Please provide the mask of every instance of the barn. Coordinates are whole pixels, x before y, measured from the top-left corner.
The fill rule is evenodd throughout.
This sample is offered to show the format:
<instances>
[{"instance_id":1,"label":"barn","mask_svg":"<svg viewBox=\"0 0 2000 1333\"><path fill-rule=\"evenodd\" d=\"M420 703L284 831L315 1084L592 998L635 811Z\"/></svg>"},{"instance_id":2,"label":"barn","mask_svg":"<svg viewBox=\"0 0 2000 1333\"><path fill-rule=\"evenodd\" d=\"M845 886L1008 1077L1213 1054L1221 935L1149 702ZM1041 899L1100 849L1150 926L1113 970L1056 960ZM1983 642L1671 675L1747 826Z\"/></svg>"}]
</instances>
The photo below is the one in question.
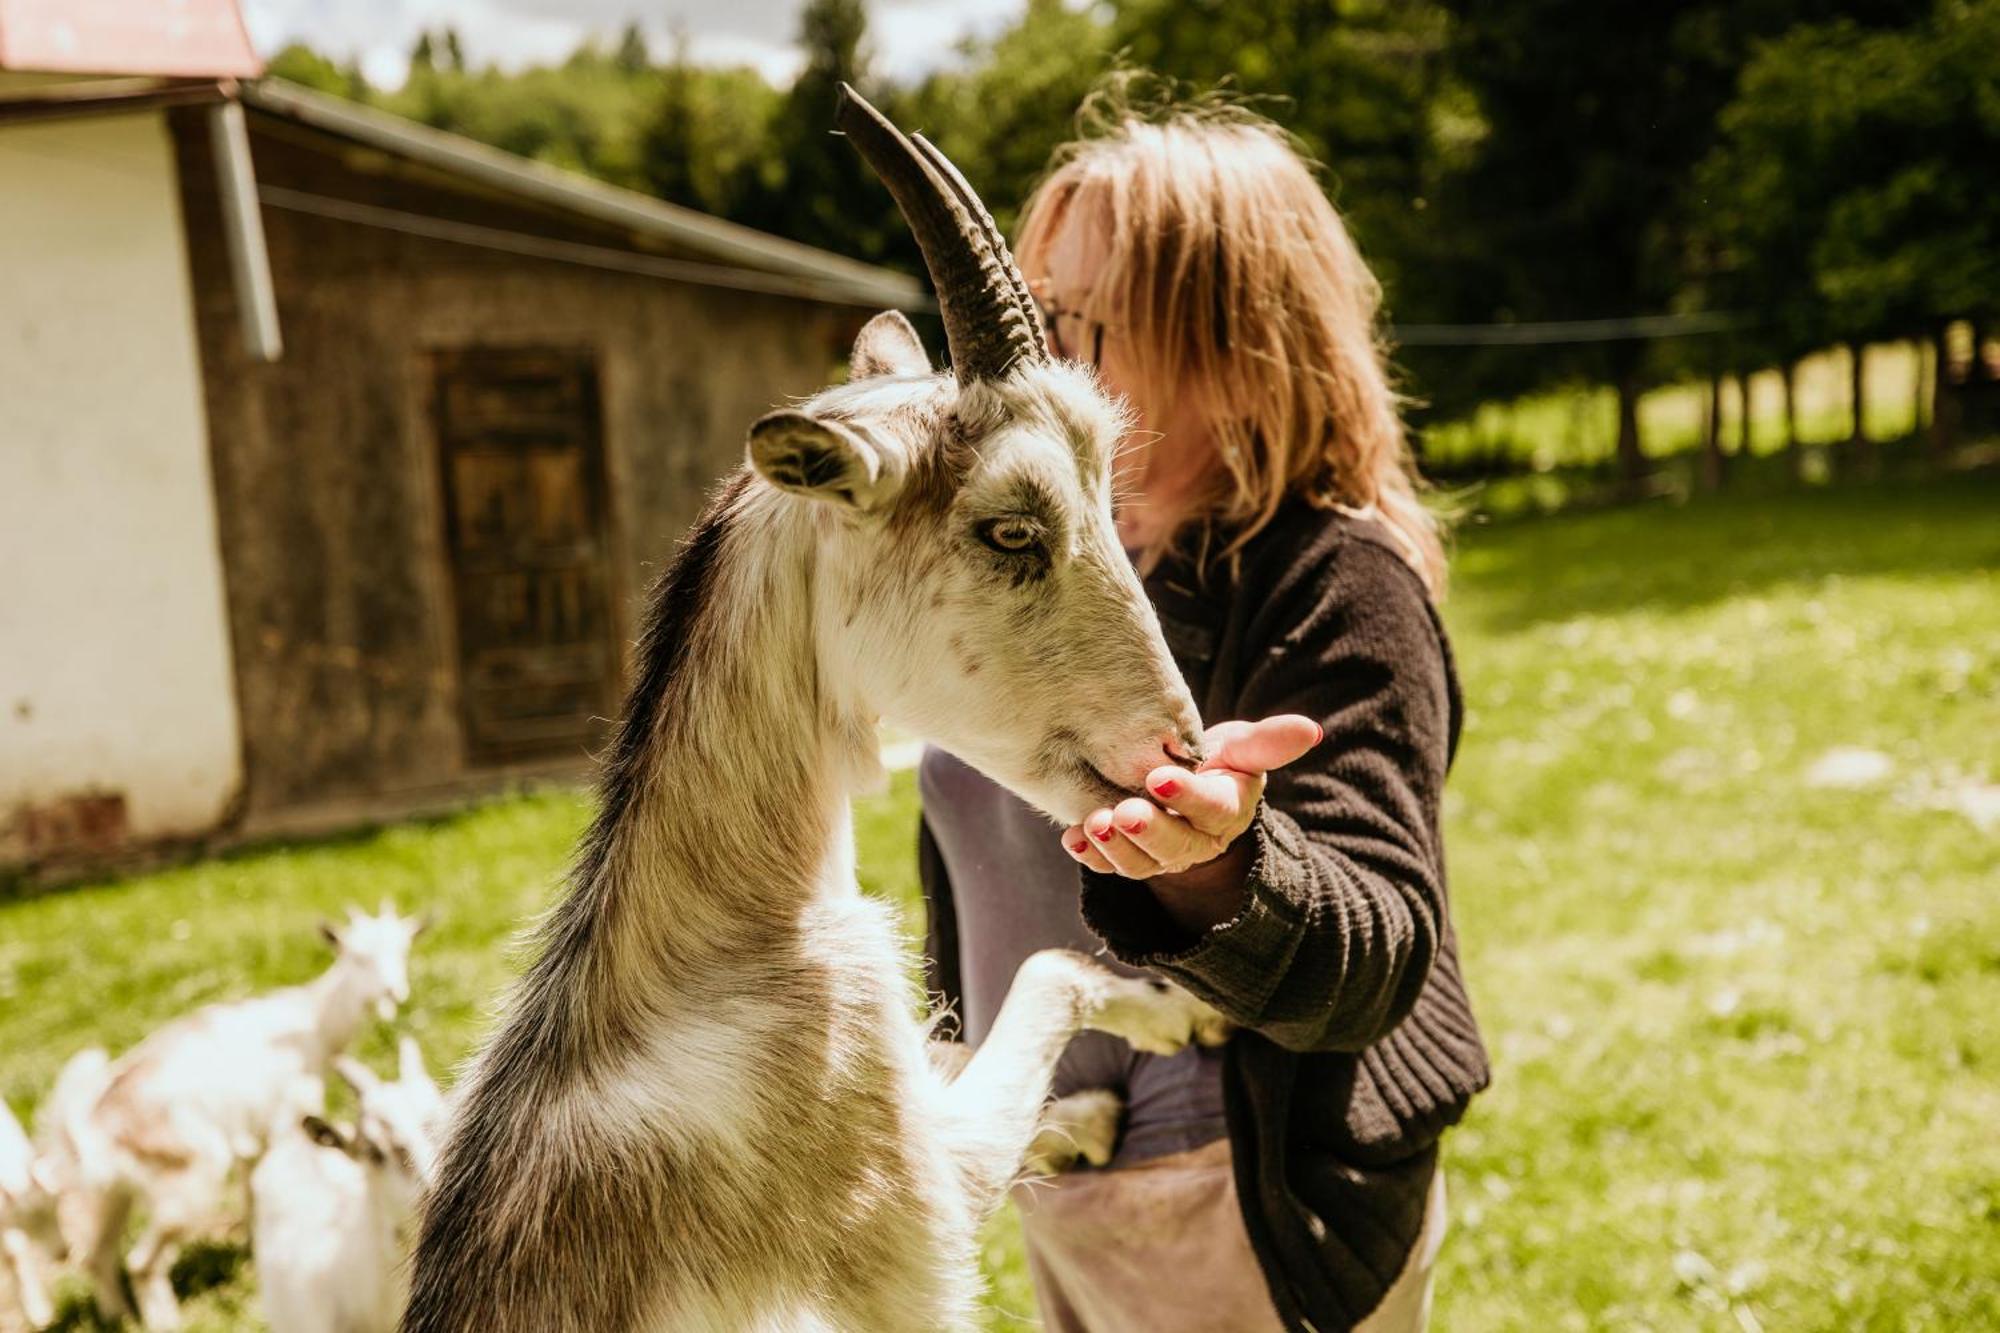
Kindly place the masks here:
<instances>
[{"instance_id":1,"label":"barn","mask_svg":"<svg viewBox=\"0 0 2000 1333\"><path fill-rule=\"evenodd\" d=\"M276 81L263 80L230 0L187 0L166 32L137 0L0 0L0 547L0 870L40 877L171 847L316 833L446 807L507 786L579 775L617 707L640 598L717 476L740 458L745 425L774 402L824 383L870 312L925 304L913 281Z\"/></svg>"}]
</instances>

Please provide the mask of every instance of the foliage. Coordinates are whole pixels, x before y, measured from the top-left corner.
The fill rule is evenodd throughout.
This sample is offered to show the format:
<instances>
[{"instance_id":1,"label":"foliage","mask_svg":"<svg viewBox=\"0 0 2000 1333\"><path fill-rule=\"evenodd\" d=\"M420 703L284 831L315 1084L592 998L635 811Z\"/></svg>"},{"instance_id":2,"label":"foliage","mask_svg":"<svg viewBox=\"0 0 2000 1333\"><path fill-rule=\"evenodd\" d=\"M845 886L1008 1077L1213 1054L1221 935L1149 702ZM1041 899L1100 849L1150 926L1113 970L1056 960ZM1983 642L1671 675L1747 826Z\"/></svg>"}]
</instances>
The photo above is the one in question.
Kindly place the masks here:
<instances>
[{"instance_id":1,"label":"foliage","mask_svg":"<svg viewBox=\"0 0 2000 1333\"><path fill-rule=\"evenodd\" d=\"M1487 324L1724 310L1739 318L1730 336L1519 347L1413 346L1399 354L1416 417L1426 425L1465 419L1491 400L1607 383L1619 388L1618 453L1629 474L1645 468L1638 398L1652 384L1786 364L1835 340L1937 335L1942 321L2000 315L2000 200L1978 168L2000 151L2000 0L1709 0L1647 7L1564 0L1258 0L1254 3L1028 0L1017 20L910 87L874 77L864 0L810 0L799 21L804 71L790 88L774 88L754 70L695 66L681 40L661 61L632 24L607 48L588 41L562 64L511 72L469 69L450 29L420 39L405 86L387 95L301 47L279 54L273 72L809 244L919 272L920 262L885 193L829 128L836 86L848 80L957 159L1007 227L1056 146L1077 133L1076 108L1110 71L1148 69L1192 92L1219 88L1272 114L1297 135L1384 281L1394 322Z\"/></svg>"},{"instance_id":2,"label":"foliage","mask_svg":"<svg viewBox=\"0 0 2000 1333\"><path fill-rule=\"evenodd\" d=\"M1467 530L1448 612L1470 706L1446 805L1453 891L1468 975L1496 1061L1496 1082L1445 1146L1454 1227L1443 1252L1437 1324L1466 1332L1571 1328L1974 1329L2000 1325L2000 1076L1992 1041L2000 994L2000 900L1992 892L1993 836L1952 803L1994 773L1990 739L2000 727L2000 488L1994 477L1717 500L1679 510L1624 510ZM586 803L551 793L324 844L277 847L0 907L0 1096L26 1114L71 1052L89 1041L122 1048L194 1005L305 979L326 962L311 922L350 901L432 907L440 923L416 950L408 1025L441 1070L470 1052L520 955L509 942L549 901ZM917 934L911 775L857 810L863 883L905 905ZM250 1267L221 1265L189 1310L195 1330L250 1330ZM1872 746L1897 766L1883 785L1856 791L1810 785L1805 774L1831 747ZM1005 1298L990 1327L1019 1328L1027 1299L1016 1241L1002 1226L986 1248ZM393 1046L384 1028L364 1042L363 1056L385 1067Z\"/></svg>"},{"instance_id":3,"label":"foliage","mask_svg":"<svg viewBox=\"0 0 2000 1333\"><path fill-rule=\"evenodd\" d=\"M1074 136L1077 109L1112 63L1112 31L1093 9L1074 9L1060 0L1029 0L1020 22L988 43L966 46L964 67L933 73L895 106L896 114L925 133L977 183L1001 226L1011 232L1019 207L1044 172L1052 149Z\"/></svg>"},{"instance_id":4,"label":"foliage","mask_svg":"<svg viewBox=\"0 0 2000 1333\"><path fill-rule=\"evenodd\" d=\"M1785 313L1799 345L1833 331L1855 337L1925 334L1937 320L1983 314L2000 307L2000 198L1974 163L2000 161L2000 4L1993 0L1943 0L1908 28L1867 28L1849 18L1796 28L1764 47L1743 75L1740 95L1721 117L1723 140L1704 172L1704 186L1717 199L1716 230L1730 288L1763 296Z\"/></svg>"}]
</instances>

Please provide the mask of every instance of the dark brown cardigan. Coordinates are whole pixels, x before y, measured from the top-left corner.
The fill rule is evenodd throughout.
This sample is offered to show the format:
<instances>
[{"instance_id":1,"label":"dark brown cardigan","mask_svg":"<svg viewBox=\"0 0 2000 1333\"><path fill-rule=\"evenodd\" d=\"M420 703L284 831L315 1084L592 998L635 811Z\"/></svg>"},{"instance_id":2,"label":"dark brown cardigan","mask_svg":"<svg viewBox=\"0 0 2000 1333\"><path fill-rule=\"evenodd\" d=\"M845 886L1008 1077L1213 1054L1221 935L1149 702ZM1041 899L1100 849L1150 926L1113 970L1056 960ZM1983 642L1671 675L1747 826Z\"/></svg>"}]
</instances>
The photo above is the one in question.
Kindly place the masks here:
<instances>
[{"instance_id":1,"label":"dark brown cardigan","mask_svg":"<svg viewBox=\"0 0 2000 1333\"><path fill-rule=\"evenodd\" d=\"M1252 831L1257 849L1243 906L1233 919L1194 938L1179 928L1138 882L1080 869L1084 919L1117 958L1178 981L1241 1025L1227 1052L1224 1075L1229 1134L1246 1226L1286 1326L1332 1333L1366 1317L1396 1278L1420 1231L1440 1134L1488 1081L1488 1063L1460 973L1446 890L1438 806L1461 724L1461 700L1446 636L1422 585L1379 524L1291 503L1245 549L1234 577L1213 567L1204 583L1187 561L1167 561L1145 582L1176 658L1208 721L1298 712L1323 723L1326 740L1298 762L1272 773ZM920 829L920 865L931 914L932 987L957 1000L957 934L949 881L926 826Z\"/></svg>"}]
</instances>

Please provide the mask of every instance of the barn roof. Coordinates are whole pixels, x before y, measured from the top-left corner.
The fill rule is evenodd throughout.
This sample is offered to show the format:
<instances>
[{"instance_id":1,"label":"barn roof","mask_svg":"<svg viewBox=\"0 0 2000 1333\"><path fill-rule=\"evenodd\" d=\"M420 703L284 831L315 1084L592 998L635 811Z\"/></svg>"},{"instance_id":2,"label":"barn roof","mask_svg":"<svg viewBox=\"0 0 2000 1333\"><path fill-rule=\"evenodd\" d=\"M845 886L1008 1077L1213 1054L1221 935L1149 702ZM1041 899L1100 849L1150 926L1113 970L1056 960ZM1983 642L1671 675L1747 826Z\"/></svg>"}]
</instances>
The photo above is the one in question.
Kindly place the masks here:
<instances>
[{"instance_id":1,"label":"barn roof","mask_svg":"<svg viewBox=\"0 0 2000 1333\"><path fill-rule=\"evenodd\" d=\"M849 304L919 309L931 305L923 286L907 275L800 244L497 149L470 139L280 80L266 79L241 85L239 95L246 106L479 185L670 246L674 251L776 279L771 288Z\"/></svg>"},{"instance_id":2,"label":"barn roof","mask_svg":"<svg viewBox=\"0 0 2000 1333\"><path fill-rule=\"evenodd\" d=\"M44 72L202 77L250 77L263 71L251 44L234 0L175 0L171 3L136 4L128 0L0 0L0 69Z\"/></svg>"}]
</instances>

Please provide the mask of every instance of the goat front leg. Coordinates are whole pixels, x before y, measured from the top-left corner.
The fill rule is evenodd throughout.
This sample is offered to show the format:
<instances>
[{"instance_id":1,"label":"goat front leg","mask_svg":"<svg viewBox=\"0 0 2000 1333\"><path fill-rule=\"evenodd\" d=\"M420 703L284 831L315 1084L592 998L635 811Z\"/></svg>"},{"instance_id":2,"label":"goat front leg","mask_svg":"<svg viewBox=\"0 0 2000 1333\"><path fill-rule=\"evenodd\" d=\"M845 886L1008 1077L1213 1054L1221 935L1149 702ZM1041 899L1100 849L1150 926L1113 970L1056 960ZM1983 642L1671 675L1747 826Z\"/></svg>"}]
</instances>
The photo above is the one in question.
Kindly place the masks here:
<instances>
[{"instance_id":1,"label":"goat front leg","mask_svg":"<svg viewBox=\"0 0 2000 1333\"><path fill-rule=\"evenodd\" d=\"M30 1328L41 1329L54 1322L54 1310L46 1284L43 1258L24 1230L0 1227L0 1247L12 1272L16 1295Z\"/></svg>"},{"instance_id":2,"label":"goat front leg","mask_svg":"<svg viewBox=\"0 0 2000 1333\"><path fill-rule=\"evenodd\" d=\"M1047 1104L1020 1171L1023 1176L1056 1175L1071 1168L1079 1160L1097 1168L1107 1165L1113 1156L1125 1101L1110 1089L1098 1088L1072 1093Z\"/></svg>"},{"instance_id":3,"label":"goat front leg","mask_svg":"<svg viewBox=\"0 0 2000 1333\"><path fill-rule=\"evenodd\" d=\"M1211 1045L1226 1039L1228 1026L1219 1014L1186 992L1162 982L1122 976L1078 952L1044 949L1022 962L990 1033L948 1087L944 1109L944 1136L971 1194L970 1203L982 1216L996 1208L1022 1168L1038 1132L1058 1061L1073 1036L1085 1029L1109 1032L1147 1053L1170 1054L1195 1041Z\"/></svg>"}]
</instances>

